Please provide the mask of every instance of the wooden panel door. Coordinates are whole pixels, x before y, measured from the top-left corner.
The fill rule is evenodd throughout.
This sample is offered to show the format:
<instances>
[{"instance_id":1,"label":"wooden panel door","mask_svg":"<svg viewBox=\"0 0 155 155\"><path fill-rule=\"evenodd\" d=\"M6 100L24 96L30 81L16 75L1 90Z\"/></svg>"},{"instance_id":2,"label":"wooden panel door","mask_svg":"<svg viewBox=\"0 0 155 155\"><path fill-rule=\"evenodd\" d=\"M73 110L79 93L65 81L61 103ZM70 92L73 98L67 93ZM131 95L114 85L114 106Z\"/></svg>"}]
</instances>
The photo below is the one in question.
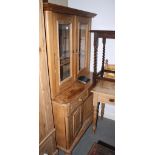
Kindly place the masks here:
<instances>
[{"instance_id":1,"label":"wooden panel door","mask_svg":"<svg viewBox=\"0 0 155 155\"><path fill-rule=\"evenodd\" d=\"M77 46L76 44L77 52L77 66L76 71L77 69L77 74L78 76L81 72L82 74L86 71L89 70L90 53L89 49L90 51L90 34L89 30L90 32L91 19L89 18L81 17L77 17Z\"/></svg>"},{"instance_id":2,"label":"wooden panel door","mask_svg":"<svg viewBox=\"0 0 155 155\"><path fill-rule=\"evenodd\" d=\"M75 137L78 133L81 128L82 124L82 106L79 106L73 114L73 137Z\"/></svg>"},{"instance_id":3,"label":"wooden panel door","mask_svg":"<svg viewBox=\"0 0 155 155\"><path fill-rule=\"evenodd\" d=\"M42 155L45 153L47 153L49 155L57 154L55 138L55 130L54 126L53 119L52 109L50 92L49 79L47 61L47 57L46 48L45 35L43 15L42 4L42 0L40 0L40 7L39 16L40 20L39 27L39 68L39 151L40 153L38 154Z\"/></svg>"},{"instance_id":4,"label":"wooden panel door","mask_svg":"<svg viewBox=\"0 0 155 155\"><path fill-rule=\"evenodd\" d=\"M74 70L73 65L73 44L74 38L73 34L74 20L73 16L65 15L61 14L53 13L54 35L54 43L55 61L55 65L56 73L55 71L56 77L56 90L57 94L61 92L67 88L68 87L72 85L74 79L73 78L73 74Z\"/></svg>"},{"instance_id":5,"label":"wooden panel door","mask_svg":"<svg viewBox=\"0 0 155 155\"><path fill-rule=\"evenodd\" d=\"M86 100L84 103L83 110L83 123L91 114L93 117L93 94L91 94Z\"/></svg>"}]
</instances>

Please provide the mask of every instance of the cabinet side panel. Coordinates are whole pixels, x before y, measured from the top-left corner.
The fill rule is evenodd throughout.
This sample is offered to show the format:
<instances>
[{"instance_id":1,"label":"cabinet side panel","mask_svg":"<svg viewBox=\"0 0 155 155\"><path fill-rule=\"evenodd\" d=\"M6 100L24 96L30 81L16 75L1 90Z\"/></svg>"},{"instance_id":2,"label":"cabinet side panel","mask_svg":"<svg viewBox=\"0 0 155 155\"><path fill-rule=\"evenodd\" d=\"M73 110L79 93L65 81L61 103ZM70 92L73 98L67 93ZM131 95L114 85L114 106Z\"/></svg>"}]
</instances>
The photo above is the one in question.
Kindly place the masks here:
<instances>
[{"instance_id":1,"label":"cabinet side panel","mask_svg":"<svg viewBox=\"0 0 155 155\"><path fill-rule=\"evenodd\" d=\"M57 145L61 146L61 147L65 148L67 147L66 142L66 133L65 129L66 131L65 124L65 107L60 104L59 104L55 102L53 102L53 105L54 119L56 131L56 137Z\"/></svg>"}]
</instances>

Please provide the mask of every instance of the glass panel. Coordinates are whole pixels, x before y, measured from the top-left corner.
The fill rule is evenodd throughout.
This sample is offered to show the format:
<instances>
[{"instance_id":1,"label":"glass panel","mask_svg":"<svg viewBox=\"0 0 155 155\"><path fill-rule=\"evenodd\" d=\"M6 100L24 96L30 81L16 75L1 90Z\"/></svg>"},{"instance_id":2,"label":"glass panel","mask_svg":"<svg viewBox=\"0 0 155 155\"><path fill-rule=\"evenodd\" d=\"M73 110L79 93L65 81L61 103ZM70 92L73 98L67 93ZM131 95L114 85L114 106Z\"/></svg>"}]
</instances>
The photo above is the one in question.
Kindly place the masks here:
<instances>
[{"instance_id":1,"label":"glass panel","mask_svg":"<svg viewBox=\"0 0 155 155\"><path fill-rule=\"evenodd\" d=\"M108 63L111 64L115 64L115 40L113 39L106 39L106 46L105 59L108 59Z\"/></svg>"},{"instance_id":2,"label":"glass panel","mask_svg":"<svg viewBox=\"0 0 155 155\"><path fill-rule=\"evenodd\" d=\"M85 68L85 61L86 47L86 29L87 25L80 24L79 33L79 64L78 69L79 71L84 68Z\"/></svg>"},{"instance_id":3,"label":"glass panel","mask_svg":"<svg viewBox=\"0 0 155 155\"><path fill-rule=\"evenodd\" d=\"M62 81L70 76L70 25L68 24L59 24L59 48L60 64L60 81Z\"/></svg>"}]
</instances>

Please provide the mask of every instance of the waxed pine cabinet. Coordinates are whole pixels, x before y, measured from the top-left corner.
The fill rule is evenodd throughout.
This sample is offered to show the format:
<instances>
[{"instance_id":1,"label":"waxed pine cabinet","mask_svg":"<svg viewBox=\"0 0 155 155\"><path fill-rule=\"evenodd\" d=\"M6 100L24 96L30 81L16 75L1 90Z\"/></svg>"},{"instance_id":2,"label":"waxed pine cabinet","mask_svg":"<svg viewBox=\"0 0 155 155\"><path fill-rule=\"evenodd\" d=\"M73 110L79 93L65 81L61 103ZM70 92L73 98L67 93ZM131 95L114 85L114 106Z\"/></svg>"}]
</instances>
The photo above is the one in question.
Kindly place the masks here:
<instances>
[{"instance_id":1,"label":"waxed pine cabinet","mask_svg":"<svg viewBox=\"0 0 155 155\"><path fill-rule=\"evenodd\" d=\"M48 58L48 68L50 80L50 84L52 100L53 111L54 119L54 123L56 131L56 139L57 147L65 152L65 154L71 154L73 149L91 123L92 119L93 102L92 95L90 91L92 87L93 82L92 78L92 74L89 70L90 60L90 35L91 23L92 19L96 14L67 7L57 5L48 3L44 3L44 14L45 22L46 38ZM80 76L85 76L91 80L85 84L81 83L76 79Z\"/></svg>"}]
</instances>

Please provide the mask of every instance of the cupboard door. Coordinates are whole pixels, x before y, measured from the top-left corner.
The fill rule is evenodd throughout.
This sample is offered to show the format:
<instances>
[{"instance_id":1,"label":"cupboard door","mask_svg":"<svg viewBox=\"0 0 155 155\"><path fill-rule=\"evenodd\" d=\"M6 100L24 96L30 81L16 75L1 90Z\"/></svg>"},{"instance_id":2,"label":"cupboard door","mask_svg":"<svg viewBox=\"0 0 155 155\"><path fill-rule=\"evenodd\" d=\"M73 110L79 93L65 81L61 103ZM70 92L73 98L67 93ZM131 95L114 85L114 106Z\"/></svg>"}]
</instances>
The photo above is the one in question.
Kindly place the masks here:
<instances>
[{"instance_id":1,"label":"cupboard door","mask_svg":"<svg viewBox=\"0 0 155 155\"><path fill-rule=\"evenodd\" d=\"M83 110L83 122L92 114L93 116L93 94L91 94L86 100L84 103Z\"/></svg>"},{"instance_id":2,"label":"cupboard door","mask_svg":"<svg viewBox=\"0 0 155 155\"><path fill-rule=\"evenodd\" d=\"M73 81L73 44L72 46L73 42L73 17L71 16L59 14L54 13L54 22L55 40L55 59L56 75L56 79L57 93L59 93L67 87L71 85Z\"/></svg>"},{"instance_id":3,"label":"cupboard door","mask_svg":"<svg viewBox=\"0 0 155 155\"><path fill-rule=\"evenodd\" d=\"M90 29L90 20L89 18L79 17L77 19L78 26L77 33L78 38L77 43L78 43L77 46L77 74L78 74L83 71L89 69L89 53L90 37L89 31Z\"/></svg>"},{"instance_id":4,"label":"cupboard door","mask_svg":"<svg viewBox=\"0 0 155 155\"><path fill-rule=\"evenodd\" d=\"M86 66L86 59L85 61L86 57L86 44L87 30L87 25L85 24L80 24L79 27L79 61L78 59L79 63L78 68L79 71L85 68Z\"/></svg>"},{"instance_id":5,"label":"cupboard door","mask_svg":"<svg viewBox=\"0 0 155 155\"><path fill-rule=\"evenodd\" d=\"M60 29L58 30L59 36L59 63L60 67L59 65L60 74L59 81L62 82L66 79L70 77L71 75L71 55L70 44L71 42L70 37L70 33L71 29L70 24L67 24L59 23L58 28Z\"/></svg>"},{"instance_id":6,"label":"cupboard door","mask_svg":"<svg viewBox=\"0 0 155 155\"><path fill-rule=\"evenodd\" d=\"M81 106L78 108L77 109L73 114L73 137L75 137L78 133L81 128L82 124L82 107Z\"/></svg>"}]
</instances>

